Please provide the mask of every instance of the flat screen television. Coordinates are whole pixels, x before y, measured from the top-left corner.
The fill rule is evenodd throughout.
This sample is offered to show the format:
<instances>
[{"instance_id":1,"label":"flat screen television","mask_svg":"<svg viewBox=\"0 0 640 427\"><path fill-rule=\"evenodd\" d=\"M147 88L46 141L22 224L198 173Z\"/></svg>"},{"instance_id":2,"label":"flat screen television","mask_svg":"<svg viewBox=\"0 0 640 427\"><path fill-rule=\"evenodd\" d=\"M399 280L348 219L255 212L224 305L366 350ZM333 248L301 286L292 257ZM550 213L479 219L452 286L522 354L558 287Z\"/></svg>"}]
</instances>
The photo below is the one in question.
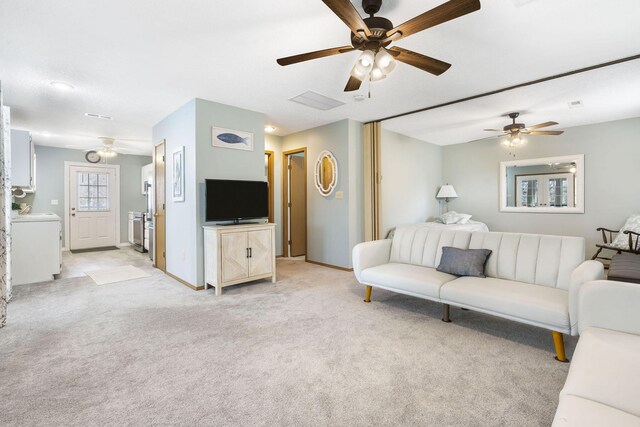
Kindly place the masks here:
<instances>
[{"instance_id":1,"label":"flat screen television","mask_svg":"<svg viewBox=\"0 0 640 427\"><path fill-rule=\"evenodd\" d=\"M260 181L225 180L215 179L205 179L206 189L206 211L205 216L207 222L212 221L233 221L237 224L240 220L249 219L264 218L269 216L269 198L268 183Z\"/></svg>"}]
</instances>

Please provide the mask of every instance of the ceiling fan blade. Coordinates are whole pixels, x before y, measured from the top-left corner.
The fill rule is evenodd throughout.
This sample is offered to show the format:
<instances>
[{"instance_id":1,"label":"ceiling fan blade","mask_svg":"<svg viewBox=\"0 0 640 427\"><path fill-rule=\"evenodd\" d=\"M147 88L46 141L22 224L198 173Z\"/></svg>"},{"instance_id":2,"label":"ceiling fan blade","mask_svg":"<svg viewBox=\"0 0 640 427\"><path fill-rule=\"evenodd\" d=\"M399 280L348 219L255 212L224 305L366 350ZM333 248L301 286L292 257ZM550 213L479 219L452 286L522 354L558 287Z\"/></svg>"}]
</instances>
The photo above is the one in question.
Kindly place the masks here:
<instances>
[{"instance_id":1,"label":"ceiling fan blade","mask_svg":"<svg viewBox=\"0 0 640 427\"><path fill-rule=\"evenodd\" d=\"M546 127L556 125L558 125L558 123L553 121L548 121L550 122L547 122L531 126L527 127L526 130L531 130Z\"/></svg>"},{"instance_id":2,"label":"ceiling fan blade","mask_svg":"<svg viewBox=\"0 0 640 427\"><path fill-rule=\"evenodd\" d=\"M306 61L319 58L340 54L348 52L355 50L352 46L344 46L341 47L326 49L292 56L278 59L277 62L279 65L284 66Z\"/></svg>"},{"instance_id":3,"label":"ceiling fan blade","mask_svg":"<svg viewBox=\"0 0 640 427\"><path fill-rule=\"evenodd\" d=\"M352 76L351 75L345 87L344 91L347 92L354 91L359 89L362 83L362 81Z\"/></svg>"},{"instance_id":4,"label":"ceiling fan blade","mask_svg":"<svg viewBox=\"0 0 640 427\"><path fill-rule=\"evenodd\" d=\"M520 133L526 134L539 135L560 135L564 133L564 131L525 131Z\"/></svg>"},{"instance_id":5,"label":"ceiling fan blade","mask_svg":"<svg viewBox=\"0 0 640 427\"><path fill-rule=\"evenodd\" d=\"M370 30L358 12L349 0L324 0L322 1L347 25L354 34L364 33L368 37L372 36Z\"/></svg>"},{"instance_id":6,"label":"ceiling fan blade","mask_svg":"<svg viewBox=\"0 0 640 427\"><path fill-rule=\"evenodd\" d=\"M451 64L405 49L398 47L393 47L389 49L392 52L400 53L394 58L397 60L413 66L435 75L439 75L445 72L451 65Z\"/></svg>"},{"instance_id":7,"label":"ceiling fan blade","mask_svg":"<svg viewBox=\"0 0 640 427\"><path fill-rule=\"evenodd\" d=\"M386 37L392 37L395 42L400 39L440 24L457 18L480 9L481 5L479 0L451 0L418 16L386 32Z\"/></svg>"},{"instance_id":8,"label":"ceiling fan blade","mask_svg":"<svg viewBox=\"0 0 640 427\"><path fill-rule=\"evenodd\" d=\"M484 129L484 131L499 132L503 132L503 130L495 129Z\"/></svg>"}]
</instances>

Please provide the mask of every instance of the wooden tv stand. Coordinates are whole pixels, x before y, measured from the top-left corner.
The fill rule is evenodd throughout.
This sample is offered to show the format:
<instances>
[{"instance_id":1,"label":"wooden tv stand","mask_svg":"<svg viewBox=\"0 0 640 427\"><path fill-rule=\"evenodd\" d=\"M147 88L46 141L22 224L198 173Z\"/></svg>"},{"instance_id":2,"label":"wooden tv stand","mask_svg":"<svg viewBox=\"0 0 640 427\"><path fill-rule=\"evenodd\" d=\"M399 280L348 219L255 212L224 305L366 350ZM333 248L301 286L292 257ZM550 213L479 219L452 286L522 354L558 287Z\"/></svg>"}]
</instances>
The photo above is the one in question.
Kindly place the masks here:
<instances>
[{"instance_id":1,"label":"wooden tv stand","mask_svg":"<svg viewBox=\"0 0 640 427\"><path fill-rule=\"evenodd\" d=\"M205 290L211 286L215 287L215 295L221 295L223 287L271 277L273 283L276 283L275 242L275 224L270 223L262 224L247 224L203 226L204 236Z\"/></svg>"}]
</instances>

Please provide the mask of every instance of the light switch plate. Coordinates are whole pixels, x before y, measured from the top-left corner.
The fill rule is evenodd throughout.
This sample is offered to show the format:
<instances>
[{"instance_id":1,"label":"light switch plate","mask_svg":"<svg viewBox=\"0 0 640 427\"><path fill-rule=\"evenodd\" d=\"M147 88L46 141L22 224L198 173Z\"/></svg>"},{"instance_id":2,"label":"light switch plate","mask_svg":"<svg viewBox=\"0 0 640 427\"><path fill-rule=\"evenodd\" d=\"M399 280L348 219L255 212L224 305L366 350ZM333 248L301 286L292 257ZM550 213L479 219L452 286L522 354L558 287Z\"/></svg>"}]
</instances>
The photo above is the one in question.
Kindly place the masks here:
<instances>
[{"instance_id":1,"label":"light switch plate","mask_svg":"<svg viewBox=\"0 0 640 427\"><path fill-rule=\"evenodd\" d=\"M57 205L59 204L58 200L54 199L51 200L51 205Z\"/></svg>"},{"instance_id":2,"label":"light switch plate","mask_svg":"<svg viewBox=\"0 0 640 427\"><path fill-rule=\"evenodd\" d=\"M335 194L336 199L343 199L344 195L343 191L337 191Z\"/></svg>"}]
</instances>

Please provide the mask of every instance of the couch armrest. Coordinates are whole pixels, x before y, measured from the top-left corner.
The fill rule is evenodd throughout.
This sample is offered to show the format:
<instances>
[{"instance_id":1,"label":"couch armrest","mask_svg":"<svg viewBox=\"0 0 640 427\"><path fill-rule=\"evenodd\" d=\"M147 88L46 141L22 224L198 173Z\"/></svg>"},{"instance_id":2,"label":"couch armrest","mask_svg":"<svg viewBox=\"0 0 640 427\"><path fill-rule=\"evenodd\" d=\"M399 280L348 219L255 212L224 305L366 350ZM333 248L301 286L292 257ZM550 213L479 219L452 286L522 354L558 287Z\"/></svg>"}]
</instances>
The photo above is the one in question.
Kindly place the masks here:
<instances>
[{"instance_id":1,"label":"couch armrest","mask_svg":"<svg viewBox=\"0 0 640 427\"><path fill-rule=\"evenodd\" d=\"M587 282L604 279L604 267L602 263L597 261L589 260L581 264L572 272L568 298L569 314L571 333L574 336L578 334L579 291L582 285Z\"/></svg>"},{"instance_id":2,"label":"couch armrest","mask_svg":"<svg viewBox=\"0 0 640 427\"><path fill-rule=\"evenodd\" d=\"M392 239L385 239L383 240L379 240L360 243L354 247L352 253L353 268L357 279L361 284L361 272L368 268L387 263L389 262Z\"/></svg>"},{"instance_id":3,"label":"couch armrest","mask_svg":"<svg viewBox=\"0 0 640 427\"><path fill-rule=\"evenodd\" d=\"M589 327L596 327L640 335L640 284L615 281L600 280L587 283L581 286L579 294L579 320L578 325L580 332Z\"/></svg>"}]
</instances>

